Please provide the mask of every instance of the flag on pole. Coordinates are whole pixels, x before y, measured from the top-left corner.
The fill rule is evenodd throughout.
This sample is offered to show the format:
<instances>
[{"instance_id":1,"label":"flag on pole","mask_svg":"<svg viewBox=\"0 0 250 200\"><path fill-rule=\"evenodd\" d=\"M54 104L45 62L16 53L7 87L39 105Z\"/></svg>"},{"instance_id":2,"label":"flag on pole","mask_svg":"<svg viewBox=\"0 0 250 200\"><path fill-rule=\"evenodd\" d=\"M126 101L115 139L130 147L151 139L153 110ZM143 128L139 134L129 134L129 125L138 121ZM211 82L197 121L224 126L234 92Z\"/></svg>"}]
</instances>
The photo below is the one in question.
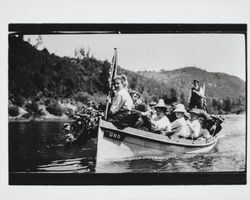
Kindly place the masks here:
<instances>
[{"instance_id":1,"label":"flag on pole","mask_svg":"<svg viewBox=\"0 0 250 200\"><path fill-rule=\"evenodd\" d=\"M106 107L105 111L105 115L104 116L106 120L108 116L108 114L109 106L111 102L111 95L112 89L114 78L117 74L117 50L118 49L114 48L114 55L112 59L112 62L110 70L109 85L109 89L108 94Z\"/></svg>"},{"instance_id":2,"label":"flag on pole","mask_svg":"<svg viewBox=\"0 0 250 200\"><path fill-rule=\"evenodd\" d=\"M114 55L112 61L112 66L113 64L112 68L112 72L111 79L113 81L114 78L117 74L117 49L115 48L113 49L115 50Z\"/></svg>"}]
</instances>

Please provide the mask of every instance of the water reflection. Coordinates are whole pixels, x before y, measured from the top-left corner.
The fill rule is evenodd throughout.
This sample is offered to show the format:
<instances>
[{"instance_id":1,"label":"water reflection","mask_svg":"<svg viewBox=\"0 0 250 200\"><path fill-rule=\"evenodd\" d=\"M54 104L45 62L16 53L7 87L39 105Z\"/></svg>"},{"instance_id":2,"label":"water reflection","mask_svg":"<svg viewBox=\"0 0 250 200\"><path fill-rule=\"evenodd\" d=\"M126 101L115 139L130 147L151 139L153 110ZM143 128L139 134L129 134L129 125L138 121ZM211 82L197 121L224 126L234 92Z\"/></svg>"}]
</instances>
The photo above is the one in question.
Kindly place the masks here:
<instances>
[{"instance_id":1,"label":"water reflection","mask_svg":"<svg viewBox=\"0 0 250 200\"><path fill-rule=\"evenodd\" d=\"M65 146L61 140L62 128L63 122L39 122L25 123L27 122L17 123L13 122L9 123L9 171L12 172L67 173L122 173L126 172L133 173L156 173L189 172L204 172L237 171L244 171L246 167L246 140L245 115L227 116L223 125L222 136L213 150L205 154L190 154L178 156L164 156L160 157L154 156L147 156L116 162L112 162L96 163L95 157L96 155L96 139L91 140L85 145L75 145Z\"/></svg>"},{"instance_id":2,"label":"water reflection","mask_svg":"<svg viewBox=\"0 0 250 200\"><path fill-rule=\"evenodd\" d=\"M72 159L60 160L56 160L52 162L49 164L37 166L36 171L35 169L36 172L55 173L91 173L95 172L95 168L96 164L95 158L91 157L89 158L82 158Z\"/></svg>"},{"instance_id":3,"label":"water reflection","mask_svg":"<svg viewBox=\"0 0 250 200\"><path fill-rule=\"evenodd\" d=\"M87 166L88 163L85 165L86 159L94 159L96 152L96 144L94 140L90 140L85 146L80 145L76 145L66 146L61 142L62 126L63 122L34 122L30 123L28 122L20 123L10 123L9 128L9 172L32 172L37 171L39 165L40 166L46 165L50 166L50 163L57 171L60 166L56 167L54 161L63 160L67 163L69 159L83 158L83 161L79 160L82 165ZM93 171L93 162L90 162L90 166L87 170ZM74 166L78 168L77 162L76 165L72 165L72 170ZM48 171L52 171L53 168L49 168Z\"/></svg>"},{"instance_id":4,"label":"water reflection","mask_svg":"<svg viewBox=\"0 0 250 200\"><path fill-rule=\"evenodd\" d=\"M97 164L97 173L118 173L126 171L126 172L141 173L153 173L158 172L156 173L175 172L204 172L211 171L213 167L214 161L215 161L213 157L205 154L196 155L192 154L187 154L187 155L168 157L169 156L163 157L159 157L143 158L143 157L136 159L132 160L128 160L117 162L103 162Z\"/></svg>"}]
</instances>

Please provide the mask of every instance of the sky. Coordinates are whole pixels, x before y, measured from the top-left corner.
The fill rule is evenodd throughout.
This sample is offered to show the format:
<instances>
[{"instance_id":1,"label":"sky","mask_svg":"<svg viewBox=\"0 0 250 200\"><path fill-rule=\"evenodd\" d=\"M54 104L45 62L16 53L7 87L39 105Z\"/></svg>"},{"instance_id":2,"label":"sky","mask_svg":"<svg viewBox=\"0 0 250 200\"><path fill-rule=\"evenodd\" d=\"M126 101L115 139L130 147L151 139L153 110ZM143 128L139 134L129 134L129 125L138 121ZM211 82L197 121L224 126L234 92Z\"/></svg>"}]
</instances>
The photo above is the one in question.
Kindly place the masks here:
<instances>
[{"instance_id":1,"label":"sky","mask_svg":"<svg viewBox=\"0 0 250 200\"><path fill-rule=\"evenodd\" d=\"M244 80L246 75L245 68L246 68L245 47L245 38L243 34L224 34L218 33L220 34L100 34L74 35L70 34L64 35L42 35L42 39L43 43L39 46L39 49L47 48L50 53L55 53L56 55L74 57L74 49L81 48L90 49L90 55L93 55L96 59L112 61L111 60L114 53L114 48L116 47L118 51L118 65L126 69L134 71L149 70L158 71L162 69L167 70L171 70L188 66L195 66L210 72L221 72L236 76ZM23 38L27 41L29 37L31 43L35 45L38 35L27 35Z\"/></svg>"}]
</instances>

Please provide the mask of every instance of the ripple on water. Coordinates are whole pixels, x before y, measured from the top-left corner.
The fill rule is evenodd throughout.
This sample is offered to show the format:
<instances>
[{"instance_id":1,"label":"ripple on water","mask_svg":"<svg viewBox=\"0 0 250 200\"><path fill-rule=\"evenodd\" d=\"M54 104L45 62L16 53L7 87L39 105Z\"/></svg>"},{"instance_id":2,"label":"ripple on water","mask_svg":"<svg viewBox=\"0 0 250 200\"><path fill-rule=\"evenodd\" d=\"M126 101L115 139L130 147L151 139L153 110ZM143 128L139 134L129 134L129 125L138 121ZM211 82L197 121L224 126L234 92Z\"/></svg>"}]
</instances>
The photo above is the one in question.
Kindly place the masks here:
<instances>
[{"instance_id":1,"label":"ripple on water","mask_svg":"<svg viewBox=\"0 0 250 200\"><path fill-rule=\"evenodd\" d=\"M100 173L122 173L126 172L135 173L155 173L196 172L245 171L246 141L245 115L231 115L226 117L221 134L222 135L214 149L208 153L200 154L187 154L176 156L144 156L131 159L123 160L116 162L96 163L95 159L96 151L96 140L90 141L87 145L73 146L66 147L60 140L61 136L61 131L63 123L53 122L48 123L44 122L38 123L10 123L9 130L9 145L10 171L18 171L46 173L87 173L91 172Z\"/></svg>"}]
</instances>

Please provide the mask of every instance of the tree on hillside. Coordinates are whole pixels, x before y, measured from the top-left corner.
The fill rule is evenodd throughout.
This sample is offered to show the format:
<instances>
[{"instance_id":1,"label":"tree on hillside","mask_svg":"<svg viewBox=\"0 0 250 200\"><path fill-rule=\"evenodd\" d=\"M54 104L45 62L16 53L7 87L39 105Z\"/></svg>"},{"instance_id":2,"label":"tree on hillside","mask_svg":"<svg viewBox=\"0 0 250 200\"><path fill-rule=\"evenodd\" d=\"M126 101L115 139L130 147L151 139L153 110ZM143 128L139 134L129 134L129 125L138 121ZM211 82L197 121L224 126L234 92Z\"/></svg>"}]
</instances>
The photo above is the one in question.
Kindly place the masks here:
<instances>
[{"instance_id":1,"label":"tree on hillside","mask_svg":"<svg viewBox=\"0 0 250 200\"><path fill-rule=\"evenodd\" d=\"M83 59L84 58L86 53L85 54L85 50L82 46L81 48L75 48L74 51L74 58L75 58L79 61Z\"/></svg>"},{"instance_id":2,"label":"tree on hillside","mask_svg":"<svg viewBox=\"0 0 250 200\"><path fill-rule=\"evenodd\" d=\"M105 60L102 65L101 67L101 71L99 77L100 89L103 93L107 94L109 89L108 81L109 77L109 71L111 66L109 62L106 60Z\"/></svg>"},{"instance_id":3,"label":"tree on hillside","mask_svg":"<svg viewBox=\"0 0 250 200\"><path fill-rule=\"evenodd\" d=\"M173 97L177 97L177 92L174 88L170 88L170 97L172 98Z\"/></svg>"},{"instance_id":4,"label":"tree on hillside","mask_svg":"<svg viewBox=\"0 0 250 200\"><path fill-rule=\"evenodd\" d=\"M184 92L181 92L180 97L180 103L181 103L187 107L188 105L187 101L186 101Z\"/></svg>"},{"instance_id":5,"label":"tree on hillside","mask_svg":"<svg viewBox=\"0 0 250 200\"><path fill-rule=\"evenodd\" d=\"M135 88L136 90L137 85L137 81L138 83L137 78L138 77L134 76L131 78L130 84L130 88L134 90Z\"/></svg>"},{"instance_id":6,"label":"tree on hillside","mask_svg":"<svg viewBox=\"0 0 250 200\"><path fill-rule=\"evenodd\" d=\"M230 97L226 97L228 98L224 99L223 104L223 110L227 112L230 112L232 108L232 103Z\"/></svg>"},{"instance_id":7,"label":"tree on hillside","mask_svg":"<svg viewBox=\"0 0 250 200\"><path fill-rule=\"evenodd\" d=\"M76 49L74 58L56 56L55 54L51 54L45 49L40 51L30 44L17 38L16 36L9 36L9 93L15 95L20 95L27 99L36 96L37 93L42 92L43 97L55 99L56 98L74 98L77 93L82 92L87 93L83 99L87 96L90 99L98 94L100 97L108 92L108 83L109 71L111 64L107 60L101 61L93 57L88 57L84 48ZM219 110L231 110L228 112L233 112L239 109L245 109L246 105L245 96L241 91L244 85L241 81L237 82L237 79L234 81L222 77L223 83L220 85L220 80L217 80L214 74L208 74L203 71L195 73L198 69L193 69L194 72L190 72L191 69L170 71L163 71L163 74L157 72L137 73L124 69L118 66L118 74L125 74L128 78L131 89L138 89L141 94L145 96L146 101L157 101L161 98L168 99L175 97L185 104L187 98L187 94L190 89L190 84L191 80L194 76L204 78L201 76L208 76L206 79L206 95L211 98L207 105L215 112ZM37 42L38 48L42 41L42 35ZM224 85L226 80L229 85ZM224 97L230 96L230 100ZM222 76L219 74L217 78Z\"/></svg>"},{"instance_id":8,"label":"tree on hillside","mask_svg":"<svg viewBox=\"0 0 250 200\"><path fill-rule=\"evenodd\" d=\"M43 42L42 40L42 36L40 34L36 40L35 48L37 49Z\"/></svg>"}]
</instances>

